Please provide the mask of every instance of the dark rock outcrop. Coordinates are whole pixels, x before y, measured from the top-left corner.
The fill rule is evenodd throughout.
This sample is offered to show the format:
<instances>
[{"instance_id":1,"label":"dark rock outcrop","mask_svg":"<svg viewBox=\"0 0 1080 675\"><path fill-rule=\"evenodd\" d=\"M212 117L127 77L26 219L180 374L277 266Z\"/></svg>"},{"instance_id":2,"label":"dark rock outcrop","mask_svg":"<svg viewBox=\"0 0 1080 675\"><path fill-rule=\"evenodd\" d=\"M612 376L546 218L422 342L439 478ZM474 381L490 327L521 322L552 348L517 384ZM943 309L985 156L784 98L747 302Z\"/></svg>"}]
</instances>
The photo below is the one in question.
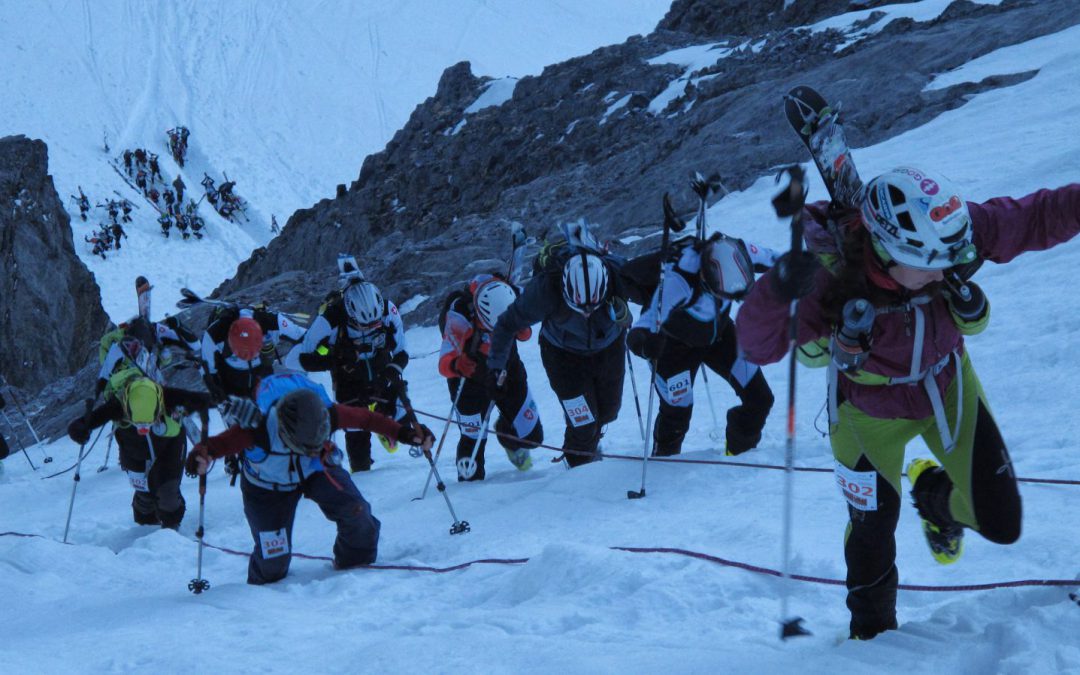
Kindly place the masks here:
<instances>
[{"instance_id":1,"label":"dark rock outcrop","mask_svg":"<svg viewBox=\"0 0 1080 675\"><path fill-rule=\"evenodd\" d=\"M109 323L101 304L99 289L93 276L79 259L74 250L70 221L48 173L48 151L44 142L20 136L0 138L0 371L11 384L25 390L35 392L47 384L74 373L91 359L91 349Z\"/></svg>"},{"instance_id":2,"label":"dark rock outcrop","mask_svg":"<svg viewBox=\"0 0 1080 675\"><path fill-rule=\"evenodd\" d=\"M281 236L252 256L216 293L234 294L290 270L308 273L322 282L292 288L312 309L332 282L334 257L340 250L358 254L366 273L399 303L419 294L430 296L407 321L430 322L447 285L463 279L465 263L508 253L507 221L518 220L537 235L560 221L586 218L608 236L654 228L659 224L659 194L668 189L687 207L693 202L685 180L691 170L719 170L730 190L745 187L775 166L806 158L780 112L780 95L799 82L811 83L844 104L850 140L855 147L875 143L924 123L940 113L963 104L972 92L1010 83L1016 78L997 78L938 91L922 91L932 77L997 48L1063 29L1063 16L1079 21L1068 0L980 5L960 0L935 22L894 21L878 33L848 44L849 36L835 30L814 33L789 28L850 9L867 8L881 3L840 0L800 0L783 9L783 0L750 3L727 0L678 0L656 32L546 68L540 76L518 80L510 101L465 114L493 80L474 76L466 62L446 69L435 95L420 105L383 151L366 158L358 178L344 194L293 214ZM674 49L712 43L716 59L699 59L696 66L649 64L649 60Z\"/></svg>"}]
</instances>

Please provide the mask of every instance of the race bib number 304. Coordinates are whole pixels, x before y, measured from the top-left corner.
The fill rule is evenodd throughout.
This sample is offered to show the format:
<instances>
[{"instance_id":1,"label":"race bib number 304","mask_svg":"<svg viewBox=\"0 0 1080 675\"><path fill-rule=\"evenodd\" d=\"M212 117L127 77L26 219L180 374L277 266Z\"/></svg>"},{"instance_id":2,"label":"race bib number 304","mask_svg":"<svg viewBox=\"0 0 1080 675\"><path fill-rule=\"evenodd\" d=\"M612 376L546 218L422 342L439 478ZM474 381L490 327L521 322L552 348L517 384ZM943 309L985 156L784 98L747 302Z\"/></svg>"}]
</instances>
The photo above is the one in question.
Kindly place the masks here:
<instances>
[{"instance_id":1,"label":"race bib number 304","mask_svg":"<svg viewBox=\"0 0 1080 675\"><path fill-rule=\"evenodd\" d=\"M259 538L262 557L265 560L285 555L289 553L289 546L286 529L285 528L275 531L259 531Z\"/></svg>"},{"instance_id":2,"label":"race bib number 304","mask_svg":"<svg viewBox=\"0 0 1080 675\"><path fill-rule=\"evenodd\" d=\"M837 484L842 494L849 504L856 509L864 511L877 511L877 471L858 472L848 468L840 462L836 462L835 474Z\"/></svg>"},{"instance_id":3,"label":"race bib number 304","mask_svg":"<svg viewBox=\"0 0 1080 675\"><path fill-rule=\"evenodd\" d=\"M569 420L574 427L579 427L593 423L595 419L584 395L573 398L561 401Z\"/></svg>"}]
</instances>

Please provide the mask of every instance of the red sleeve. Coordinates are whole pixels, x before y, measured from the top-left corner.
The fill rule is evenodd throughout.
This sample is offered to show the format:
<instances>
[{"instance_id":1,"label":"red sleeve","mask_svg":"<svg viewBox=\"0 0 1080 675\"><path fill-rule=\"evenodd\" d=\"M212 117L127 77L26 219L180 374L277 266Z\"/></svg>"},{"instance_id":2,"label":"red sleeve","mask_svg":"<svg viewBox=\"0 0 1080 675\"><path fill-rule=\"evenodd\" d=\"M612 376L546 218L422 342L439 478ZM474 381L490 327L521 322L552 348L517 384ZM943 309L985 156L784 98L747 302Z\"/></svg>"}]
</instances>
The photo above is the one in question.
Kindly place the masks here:
<instances>
[{"instance_id":1,"label":"red sleeve","mask_svg":"<svg viewBox=\"0 0 1080 675\"><path fill-rule=\"evenodd\" d=\"M373 431L388 438L394 439L398 437L400 426L397 422L381 414L362 408L338 404L334 404L331 409L333 413L331 417L333 429L356 429Z\"/></svg>"},{"instance_id":2,"label":"red sleeve","mask_svg":"<svg viewBox=\"0 0 1080 675\"><path fill-rule=\"evenodd\" d=\"M790 303L782 298L774 288L776 267L761 277L739 309L736 319L736 333L739 346L750 362L760 365L764 365L780 361L788 351ZM821 300L826 286L832 281L832 275L824 268L820 268L815 278L815 290L799 301L797 310L798 332L797 342L801 345L829 334L831 329L822 318Z\"/></svg>"},{"instance_id":3,"label":"red sleeve","mask_svg":"<svg viewBox=\"0 0 1080 675\"><path fill-rule=\"evenodd\" d=\"M256 438L253 431L234 426L221 433L207 439L206 443L210 457L217 458L237 454L250 447L256 445Z\"/></svg>"},{"instance_id":4,"label":"red sleeve","mask_svg":"<svg viewBox=\"0 0 1080 675\"><path fill-rule=\"evenodd\" d=\"M463 353L465 345L471 336L473 331L471 324L465 317L454 311L447 311L438 365L440 374L447 378L456 378L462 376L453 369L453 361Z\"/></svg>"},{"instance_id":5,"label":"red sleeve","mask_svg":"<svg viewBox=\"0 0 1080 675\"><path fill-rule=\"evenodd\" d=\"M1049 249L1074 237L1080 230L1080 184L1073 184L1054 190L1043 189L1020 199L995 198L981 204L967 203L972 219L973 237L977 250L982 257L997 263L1005 263L1025 252Z\"/></svg>"}]
</instances>

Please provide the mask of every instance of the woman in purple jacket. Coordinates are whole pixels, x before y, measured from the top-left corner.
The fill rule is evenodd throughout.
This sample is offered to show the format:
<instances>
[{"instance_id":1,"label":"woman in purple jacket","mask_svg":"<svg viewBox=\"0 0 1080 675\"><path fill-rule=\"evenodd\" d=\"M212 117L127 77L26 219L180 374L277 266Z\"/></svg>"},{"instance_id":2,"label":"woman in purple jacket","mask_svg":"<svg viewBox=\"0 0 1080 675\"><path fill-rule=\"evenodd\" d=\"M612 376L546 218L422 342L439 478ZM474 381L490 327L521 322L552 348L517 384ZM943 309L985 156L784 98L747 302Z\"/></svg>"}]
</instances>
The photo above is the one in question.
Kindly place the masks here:
<instances>
[{"instance_id":1,"label":"woman in purple jacket","mask_svg":"<svg viewBox=\"0 0 1080 675\"><path fill-rule=\"evenodd\" d=\"M1008 545L1020 538L1021 502L1009 456L966 350L963 337L983 331L989 319L989 305L983 291L968 279L984 260L1005 264L1023 252L1048 249L1080 233L1080 184L1038 192L1020 199L996 198L980 204L965 202L947 179L904 166L879 176L867 184L859 211L831 214L823 203L809 205L802 214L809 251L785 255L750 295L737 316L737 337L749 360L762 365L778 361L786 354L789 301L799 299L797 318L800 358L816 350L828 362L830 442L836 459L837 479L848 501L849 521L844 539L851 638L864 640L897 626L895 609L898 580L894 534L898 518L905 445L921 436L939 463L919 458L908 464L911 493L933 556L944 565L959 559L965 527L993 542Z\"/></svg>"}]
</instances>

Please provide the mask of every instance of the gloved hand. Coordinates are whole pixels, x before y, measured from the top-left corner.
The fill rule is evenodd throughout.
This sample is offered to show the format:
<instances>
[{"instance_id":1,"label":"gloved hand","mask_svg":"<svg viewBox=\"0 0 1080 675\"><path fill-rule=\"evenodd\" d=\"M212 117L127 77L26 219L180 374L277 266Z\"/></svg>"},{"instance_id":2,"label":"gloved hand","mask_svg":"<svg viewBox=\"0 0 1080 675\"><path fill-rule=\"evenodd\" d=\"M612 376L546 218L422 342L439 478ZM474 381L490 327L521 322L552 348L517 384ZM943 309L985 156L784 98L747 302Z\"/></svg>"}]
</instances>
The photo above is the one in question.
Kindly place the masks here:
<instances>
[{"instance_id":1,"label":"gloved hand","mask_svg":"<svg viewBox=\"0 0 1080 675\"><path fill-rule=\"evenodd\" d=\"M663 352L666 342L666 336L662 334L648 332L646 336L641 340L640 349L641 355L645 360L652 361L657 361Z\"/></svg>"},{"instance_id":2,"label":"gloved hand","mask_svg":"<svg viewBox=\"0 0 1080 675\"><path fill-rule=\"evenodd\" d=\"M390 394L399 392L403 386L402 378L403 374L402 370L397 364L391 363L382 369L380 373L381 387L383 393Z\"/></svg>"},{"instance_id":3,"label":"gloved hand","mask_svg":"<svg viewBox=\"0 0 1080 675\"><path fill-rule=\"evenodd\" d=\"M466 354L462 354L454 359L451 364L452 369L463 377L482 379L486 376L487 367L484 363L476 361Z\"/></svg>"},{"instance_id":4,"label":"gloved hand","mask_svg":"<svg viewBox=\"0 0 1080 675\"><path fill-rule=\"evenodd\" d=\"M206 444L199 443L194 446L187 456L185 463L185 473L190 477L196 477L207 472L211 462Z\"/></svg>"},{"instance_id":5,"label":"gloved hand","mask_svg":"<svg viewBox=\"0 0 1080 675\"><path fill-rule=\"evenodd\" d=\"M416 427L410 424L402 424L396 440L401 443L414 446L419 446L425 450L430 450L434 442L435 438L432 432L425 426L421 424Z\"/></svg>"},{"instance_id":6,"label":"gloved hand","mask_svg":"<svg viewBox=\"0 0 1080 675\"><path fill-rule=\"evenodd\" d=\"M774 287L780 296L788 301L796 300L812 293L815 288L814 278L821 265L817 258L814 254L804 251L795 253L791 252L786 253L778 260L771 273Z\"/></svg>"},{"instance_id":7,"label":"gloved hand","mask_svg":"<svg viewBox=\"0 0 1080 675\"><path fill-rule=\"evenodd\" d=\"M489 370L485 378L485 389L488 396L492 401L501 401L507 396L508 390L506 386L507 374L506 370L501 370L495 371Z\"/></svg>"},{"instance_id":8,"label":"gloved hand","mask_svg":"<svg viewBox=\"0 0 1080 675\"><path fill-rule=\"evenodd\" d=\"M961 320L970 322L977 321L985 316L988 306L985 294L979 286L973 282L964 282L954 274L946 274L945 279L945 285L948 304L953 313Z\"/></svg>"},{"instance_id":9,"label":"gloved hand","mask_svg":"<svg viewBox=\"0 0 1080 675\"><path fill-rule=\"evenodd\" d=\"M83 445L89 440L91 434L91 430L89 425L84 418L80 417L72 421L68 427L68 434L71 439L78 444Z\"/></svg>"}]
</instances>

